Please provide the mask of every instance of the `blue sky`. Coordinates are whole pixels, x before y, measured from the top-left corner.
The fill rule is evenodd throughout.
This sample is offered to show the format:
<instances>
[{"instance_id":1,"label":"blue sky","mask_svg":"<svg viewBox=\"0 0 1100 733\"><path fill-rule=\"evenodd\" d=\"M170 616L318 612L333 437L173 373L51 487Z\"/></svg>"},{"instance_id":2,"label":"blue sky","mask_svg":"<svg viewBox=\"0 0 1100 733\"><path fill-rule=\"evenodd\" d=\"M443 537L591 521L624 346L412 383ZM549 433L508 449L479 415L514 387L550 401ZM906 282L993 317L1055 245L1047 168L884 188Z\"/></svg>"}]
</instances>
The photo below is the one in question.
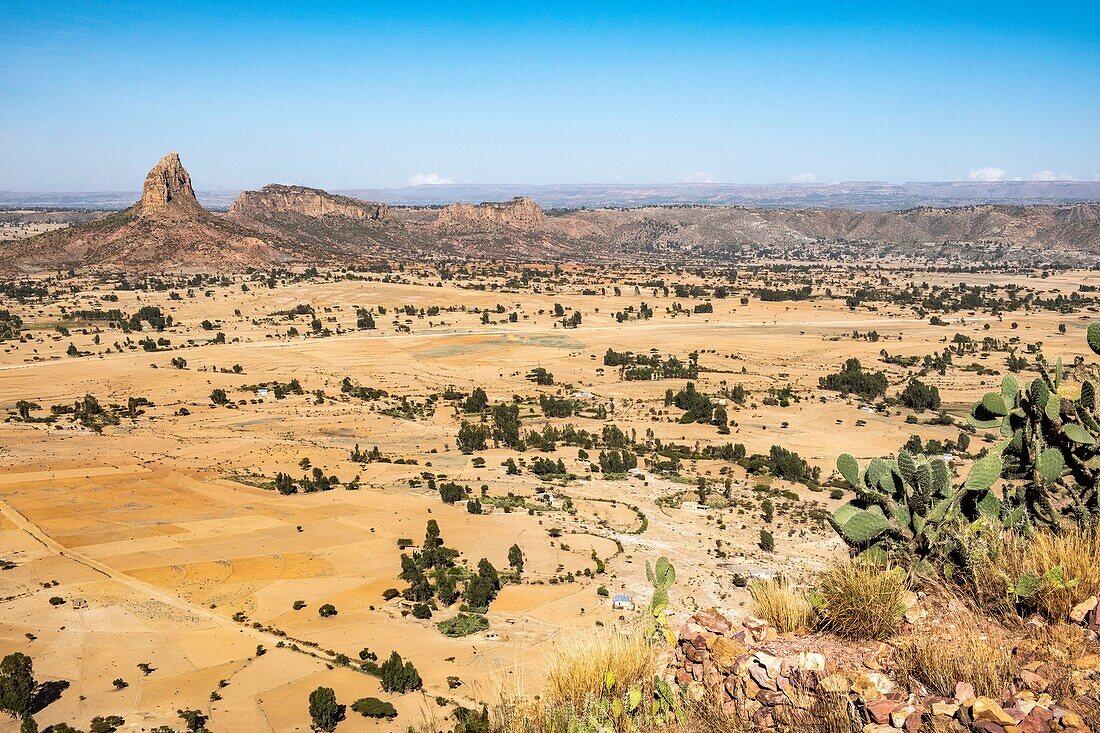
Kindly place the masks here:
<instances>
[{"instance_id":1,"label":"blue sky","mask_svg":"<svg viewBox=\"0 0 1100 733\"><path fill-rule=\"evenodd\" d=\"M341 189L434 180L501 183L722 181L755 182L1063 177L1100 178L1100 3L808 3L796 2L698 3L287 3L9 2L0 13L0 190L134 190L160 155L178 149L199 189L252 187L275 181Z\"/></svg>"}]
</instances>

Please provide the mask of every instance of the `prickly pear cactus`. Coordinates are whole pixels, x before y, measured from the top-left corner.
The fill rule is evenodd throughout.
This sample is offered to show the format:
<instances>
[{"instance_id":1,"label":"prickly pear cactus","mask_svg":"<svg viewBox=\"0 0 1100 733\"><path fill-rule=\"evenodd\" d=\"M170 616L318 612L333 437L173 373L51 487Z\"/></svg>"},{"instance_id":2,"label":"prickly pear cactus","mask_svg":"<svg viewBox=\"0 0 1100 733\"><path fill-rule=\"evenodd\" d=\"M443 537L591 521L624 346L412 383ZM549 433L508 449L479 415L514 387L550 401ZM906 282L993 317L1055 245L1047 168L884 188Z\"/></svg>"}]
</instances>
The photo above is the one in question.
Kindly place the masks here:
<instances>
[{"instance_id":1,"label":"prickly pear cactus","mask_svg":"<svg viewBox=\"0 0 1100 733\"><path fill-rule=\"evenodd\" d=\"M674 646L676 642L675 634L668 626L665 612L669 604L668 591L675 581L675 569L666 557L662 556L652 566L647 560L646 567L647 578L653 587L653 595L649 610L649 618L651 629L651 639L655 642L664 642Z\"/></svg>"},{"instance_id":2,"label":"prickly pear cactus","mask_svg":"<svg viewBox=\"0 0 1100 733\"><path fill-rule=\"evenodd\" d=\"M884 558L905 563L927 563L934 555L949 552L951 533L944 530L962 520L963 498L969 492L986 492L997 479L999 468L988 456L979 461L964 485L956 489L952 486L949 469L942 459L930 459L901 451L896 461L874 458L862 473L855 458L845 453L837 461L838 470L856 492L856 499L838 508L830 518L832 526L849 545L869 558Z\"/></svg>"},{"instance_id":3,"label":"prickly pear cactus","mask_svg":"<svg viewBox=\"0 0 1100 733\"><path fill-rule=\"evenodd\" d=\"M1100 382L1100 373L1095 364L1079 364L1067 370L1060 359L1052 367L1040 357L1038 364L1041 375L1020 390L1011 374L1006 376L999 392L989 392L971 408L970 423L978 429L997 430L1005 440L1000 449L1003 460L1002 475L1012 483L1012 489L1005 492L1002 502L1011 510L1021 510L1024 524L1057 527L1068 520L1085 526L1100 516L1098 485L1100 481L1100 417L1098 413L1097 386ZM1093 352L1100 354L1100 323L1092 323L1087 330L1087 341Z\"/></svg>"}]
</instances>

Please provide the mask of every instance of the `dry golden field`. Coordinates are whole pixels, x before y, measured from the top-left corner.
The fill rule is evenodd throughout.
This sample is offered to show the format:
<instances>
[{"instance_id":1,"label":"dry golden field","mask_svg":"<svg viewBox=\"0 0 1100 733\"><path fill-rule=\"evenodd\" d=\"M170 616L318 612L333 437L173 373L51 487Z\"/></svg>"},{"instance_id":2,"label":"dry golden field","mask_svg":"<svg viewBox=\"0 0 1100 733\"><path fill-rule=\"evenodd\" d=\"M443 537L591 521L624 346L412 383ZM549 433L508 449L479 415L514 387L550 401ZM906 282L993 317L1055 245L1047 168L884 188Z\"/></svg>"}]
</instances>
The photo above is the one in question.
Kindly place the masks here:
<instances>
[{"instance_id":1,"label":"dry golden field","mask_svg":"<svg viewBox=\"0 0 1100 733\"><path fill-rule=\"evenodd\" d=\"M879 353L919 357L944 351L955 335L1034 344L1069 361L1086 350L1082 335L1092 300L1065 314L1045 307L994 314L986 308L942 313L943 327L908 305L878 301L849 308L844 296L860 284L891 290L913 281L953 289L961 282L1037 291L1044 299L1100 284L1098 272L1003 274L841 269L822 264L805 271L751 270L730 283L729 298L677 297L645 283L715 284L700 274L534 268L499 267L445 280L429 267L352 279L339 272L275 277L236 275L189 285L187 277L160 276L164 289L121 289L115 277L83 273L30 278L45 294L4 293L0 307L21 318L21 334L0 343L0 460L0 558L12 566L0 572L0 655L21 650L33 658L38 679L68 683L58 699L36 715L40 727L63 721L83 728L94 715L123 715L126 731L178 725L177 708L202 710L212 731L308 731L307 695L320 684L334 689L341 704L372 695L394 703L399 714L393 722L376 722L349 711L340 731L397 730L448 714L455 704L475 707L513 685L534 693L548 654L582 628L631 622L635 612L615 610L598 588L648 601L644 563L665 554L680 572L672 593L679 616L712 605L743 616L748 594L734 585L730 563L808 577L844 549L821 515L841 503L824 488L751 473L733 461L687 458L675 472L649 466L655 441L695 448L741 442L750 456L782 445L821 470L820 483L828 484L837 454L891 455L913 434L942 441L955 439L960 425L934 425L897 403L874 411L817 383L851 357L887 374L893 398L922 367L884 363ZM418 621L383 591L403 588L400 538L419 545L430 518L471 570L483 557L503 572L513 543L527 558L521 582L506 584L488 609L489 631L448 639L434 625L457 612L457 605ZM596 434L611 423L643 445L637 474L609 478L592 469L599 446L585 459L562 441L552 453L492 446L464 455L455 439L462 420L479 421L442 393L481 387L492 403L519 403L523 432L570 424ZM665 405L665 391L684 388L686 379L626 381L602 360L607 349L698 359L697 389L714 399L737 383L749 394L743 405L728 400L729 435L710 424L678 422L684 411ZM995 348L955 357L950 367L920 377L939 389L946 412L962 421L972 400L1001 381L1007 352ZM377 678L356 669L364 647L383 660L396 649L424 678L424 693L383 694ZM174 320L164 331L129 331L74 313L98 308L132 315L150 305ZM315 467L342 482L331 490L284 495L268 487L278 472L298 478ZM814 298L797 301L740 303L754 287L803 287L812 278ZM425 476L468 486L487 513L444 503ZM587 412L548 420L538 406L539 394L578 398ZM93 395L114 419L83 422L50 406L70 405ZM529 469L538 456L563 461L571 478L541 479ZM304 393L262 396L243 387L294 379ZM389 394L369 401L340 390L343 378ZM654 317L618 322L613 314L646 302ZM354 447L377 448L386 461L352 462ZM764 404L770 389L790 386L790 405ZM578 328L564 328L554 304L584 316ZM358 330L356 307L372 310L377 329ZM768 525L776 538L774 553L759 548L759 531ZM538 385L526 376L538 366L553 374L553 385ZM707 506L694 508L698 478L708 480ZM766 525L760 498L773 497L777 516ZM169 341L153 352L138 344L147 337ZM313 315L275 315L308 303ZM216 389L225 390L228 406L211 402ZM703 301L713 303L713 313L689 312ZM38 405L20 420L18 401ZM556 495L552 506L536 498L547 489ZM339 612L324 619L317 611L325 603ZM516 476L501 465L510 458L520 466ZM0 732L19 729L3 716Z\"/></svg>"}]
</instances>

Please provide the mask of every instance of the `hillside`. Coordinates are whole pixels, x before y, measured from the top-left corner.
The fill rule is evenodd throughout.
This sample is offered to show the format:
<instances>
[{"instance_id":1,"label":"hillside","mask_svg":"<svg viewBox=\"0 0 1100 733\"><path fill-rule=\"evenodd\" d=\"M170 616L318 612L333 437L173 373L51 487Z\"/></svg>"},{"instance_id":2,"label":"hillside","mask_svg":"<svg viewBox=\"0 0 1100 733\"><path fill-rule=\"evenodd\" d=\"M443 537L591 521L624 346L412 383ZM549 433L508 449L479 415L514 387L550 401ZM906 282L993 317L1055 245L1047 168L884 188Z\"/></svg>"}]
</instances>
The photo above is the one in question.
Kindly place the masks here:
<instances>
[{"instance_id":1,"label":"hillside","mask_svg":"<svg viewBox=\"0 0 1100 733\"><path fill-rule=\"evenodd\" d=\"M160 160L147 175L140 200L129 208L102 218L20 241L4 249L0 259L0 268L7 270L48 268L79 265L103 265L127 268L216 267L243 267L282 260L283 256L252 232L205 210L196 199L190 178L177 153L170 153Z\"/></svg>"}]
</instances>

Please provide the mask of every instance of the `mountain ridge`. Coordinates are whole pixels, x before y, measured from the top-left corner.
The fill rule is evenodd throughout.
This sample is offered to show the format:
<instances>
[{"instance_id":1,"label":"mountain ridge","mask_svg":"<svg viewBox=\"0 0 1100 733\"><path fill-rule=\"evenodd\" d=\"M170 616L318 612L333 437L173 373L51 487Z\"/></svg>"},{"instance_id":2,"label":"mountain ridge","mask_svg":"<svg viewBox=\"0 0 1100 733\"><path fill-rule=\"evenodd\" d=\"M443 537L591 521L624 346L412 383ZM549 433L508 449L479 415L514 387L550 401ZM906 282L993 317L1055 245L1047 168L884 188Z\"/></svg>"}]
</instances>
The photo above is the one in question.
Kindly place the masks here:
<instances>
[{"instance_id":1,"label":"mountain ridge","mask_svg":"<svg viewBox=\"0 0 1100 733\"><path fill-rule=\"evenodd\" d=\"M241 268L288 264L348 264L371 259L421 256L526 260L633 260L639 255L712 263L736 257L825 258L892 256L915 260L962 262L981 260L1086 264L1100 255L1100 203L1024 205L987 203L953 207L919 206L890 211L818 207L776 207L693 204L547 211L530 197L516 196L502 202L452 203L443 207L393 206L302 186L270 184L258 190L241 192L224 214L215 214L202 207L177 153L169 153L149 171L138 203L97 219L15 242L0 250L0 267L9 270L88 265L122 268Z\"/></svg>"}]
</instances>

